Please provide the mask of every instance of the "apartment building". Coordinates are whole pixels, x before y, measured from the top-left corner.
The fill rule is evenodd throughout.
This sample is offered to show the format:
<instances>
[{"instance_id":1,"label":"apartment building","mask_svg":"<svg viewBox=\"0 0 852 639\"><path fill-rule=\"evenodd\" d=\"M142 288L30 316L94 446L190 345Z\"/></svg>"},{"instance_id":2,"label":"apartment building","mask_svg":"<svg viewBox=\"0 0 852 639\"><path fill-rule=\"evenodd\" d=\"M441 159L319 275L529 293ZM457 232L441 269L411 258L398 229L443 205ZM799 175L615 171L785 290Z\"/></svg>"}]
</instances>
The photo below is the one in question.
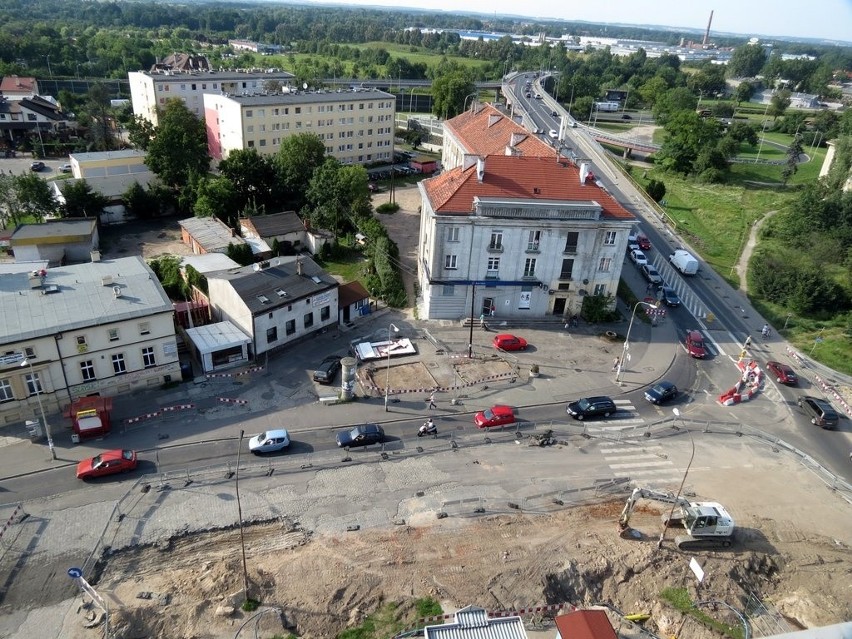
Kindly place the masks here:
<instances>
[{"instance_id":1,"label":"apartment building","mask_svg":"<svg viewBox=\"0 0 852 639\"><path fill-rule=\"evenodd\" d=\"M181 99L192 112L200 119L204 119L204 106L203 95L207 93L237 95L258 93L272 89L277 90L281 87L289 87L293 79L294 75L279 69L256 69L231 71L207 69L196 69L186 70L172 66L155 65L150 71L129 72L128 77L134 114L158 125L158 109L163 109L167 100L174 98Z\"/></svg>"},{"instance_id":2,"label":"apartment building","mask_svg":"<svg viewBox=\"0 0 852 639\"><path fill-rule=\"evenodd\" d=\"M3 284L0 288L0 425L37 418L42 404L48 414L58 412L75 398L96 394L110 396L181 379L172 305L154 273L140 256L59 267L55 269L16 264L0 265Z\"/></svg>"},{"instance_id":3,"label":"apartment building","mask_svg":"<svg viewBox=\"0 0 852 639\"><path fill-rule=\"evenodd\" d=\"M546 315L567 316L578 313L586 295L615 295L630 230L636 218L588 177L588 165L577 167L565 158L493 155L465 157L464 164L418 184L422 198L419 245L418 280L422 296L419 317L431 319L458 319L469 314L502 317L542 317Z\"/></svg>"},{"instance_id":4,"label":"apartment building","mask_svg":"<svg viewBox=\"0 0 852 639\"><path fill-rule=\"evenodd\" d=\"M279 150L282 140L291 134L314 133L325 143L327 154L336 158L343 164L359 164L391 160L393 152L395 101L394 95L378 90L351 90L329 91L320 90L284 93L244 95L240 94L204 94L204 106L209 152L214 159L225 159L233 150L254 148L262 155L273 155Z\"/></svg>"}]
</instances>

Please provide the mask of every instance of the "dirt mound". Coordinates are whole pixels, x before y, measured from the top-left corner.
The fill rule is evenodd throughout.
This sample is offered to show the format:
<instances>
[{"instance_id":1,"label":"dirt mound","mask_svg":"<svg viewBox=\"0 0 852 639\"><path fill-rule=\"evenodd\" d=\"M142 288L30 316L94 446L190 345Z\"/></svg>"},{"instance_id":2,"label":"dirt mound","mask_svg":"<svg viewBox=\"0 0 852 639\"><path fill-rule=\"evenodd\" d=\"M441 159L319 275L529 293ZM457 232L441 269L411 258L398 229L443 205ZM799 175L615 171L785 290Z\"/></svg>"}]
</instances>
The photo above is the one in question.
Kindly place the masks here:
<instances>
[{"instance_id":1,"label":"dirt mound","mask_svg":"<svg viewBox=\"0 0 852 639\"><path fill-rule=\"evenodd\" d=\"M263 614L262 632L327 638L356 625L391 601L409 626L415 625L414 601L429 596L449 609L474 604L493 610L516 610L527 606L568 602L580 606L604 603L626 613L650 612L649 629L664 635L675 634L681 624L689 623L688 634L697 638L711 633L667 604L664 591L680 592L694 601L719 601L745 611L751 594L776 603L783 613L803 626L825 625L851 618L848 590L848 548L833 540L786 530L777 535L772 522L766 522L765 535L744 534L732 550L696 555L707 575L698 592L688 564L691 556L674 550L670 537L658 550L659 514L649 509L635 512L633 524L645 533L641 540L623 540L617 535L614 514L618 503L574 508L550 515L505 515L466 519L443 519L422 527L399 526L389 530L360 530L333 536L314 536L290 522L255 525L245 529L250 594L275 614ZM98 587L113 594L113 627L120 629L117 637L228 638L255 613L241 611L243 583L239 530L230 530L179 538L168 543L118 554L108 559ZM724 605L702 611L720 623L737 627L739 621Z\"/></svg>"}]
</instances>

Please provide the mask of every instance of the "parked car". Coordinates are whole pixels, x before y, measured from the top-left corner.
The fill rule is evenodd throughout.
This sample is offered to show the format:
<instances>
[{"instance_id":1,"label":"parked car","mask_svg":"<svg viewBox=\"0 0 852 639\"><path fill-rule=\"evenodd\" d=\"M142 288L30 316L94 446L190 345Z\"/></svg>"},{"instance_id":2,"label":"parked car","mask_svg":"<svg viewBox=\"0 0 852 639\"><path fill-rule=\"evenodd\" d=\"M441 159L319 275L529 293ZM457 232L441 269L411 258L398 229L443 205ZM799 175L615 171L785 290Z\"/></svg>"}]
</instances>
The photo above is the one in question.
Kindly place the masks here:
<instances>
[{"instance_id":1,"label":"parked car","mask_svg":"<svg viewBox=\"0 0 852 639\"><path fill-rule=\"evenodd\" d=\"M341 356L332 355L326 357L315 370L313 374L313 380L320 383L329 384L333 383L336 376L341 367Z\"/></svg>"},{"instance_id":2,"label":"parked car","mask_svg":"<svg viewBox=\"0 0 852 639\"><path fill-rule=\"evenodd\" d=\"M638 244L635 240L628 239L627 250L628 255L634 251L641 251L641 249Z\"/></svg>"},{"instance_id":3,"label":"parked car","mask_svg":"<svg viewBox=\"0 0 852 639\"><path fill-rule=\"evenodd\" d=\"M364 446L380 443L384 441L384 432L381 426L374 424L365 424L353 428L349 430L337 433L336 438L337 446L343 448L348 448Z\"/></svg>"},{"instance_id":4,"label":"parked car","mask_svg":"<svg viewBox=\"0 0 852 639\"><path fill-rule=\"evenodd\" d=\"M661 276L657 270L653 265L647 263L641 265L640 270L642 274L650 283L655 284L662 284L663 281Z\"/></svg>"},{"instance_id":5,"label":"parked car","mask_svg":"<svg viewBox=\"0 0 852 639\"><path fill-rule=\"evenodd\" d=\"M552 111L551 112L551 117L558 117L558 115L556 111L554 110Z\"/></svg>"},{"instance_id":6,"label":"parked car","mask_svg":"<svg viewBox=\"0 0 852 639\"><path fill-rule=\"evenodd\" d=\"M794 386L798 384L798 378L794 370L789 365L775 361L768 361L766 365L767 370L773 375L778 383Z\"/></svg>"},{"instance_id":7,"label":"parked car","mask_svg":"<svg viewBox=\"0 0 852 639\"><path fill-rule=\"evenodd\" d=\"M675 384L666 380L662 380L647 390L644 394L646 400L654 404L660 404L675 398L679 392Z\"/></svg>"},{"instance_id":8,"label":"parked car","mask_svg":"<svg viewBox=\"0 0 852 639\"><path fill-rule=\"evenodd\" d=\"M600 416L607 417L617 411L615 404L612 399L606 396L594 396L596 397L582 398L567 405L567 412L575 419L582 420L588 417L595 417Z\"/></svg>"},{"instance_id":9,"label":"parked car","mask_svg":"<svg viewBox=\"0 0 852 639\"><path fill-rule=\"evenodd\" d=\"M663 285L659 290L658 299L661 301L667 306L672 307L678 307L681 303L675 291L671 287Z\"/></svg>"},{"instance_id":10,"label":"parked car","mask_svg":"<svg viewBox=\"0 0 852 639\"><path fill-rule=\"evenodd\" d=\"M551 129L548 134L550 138L556 139L557 137L558 139L558 132L555 130Z\"/></svg>"},{"instance_id":11,"label":"parked car","mask_svg":"<svg viewBox=\"0 0 852 639\"><path fill-rule=\"evenodd\" d=\"M638 266L642 265L647 264L647 259L643 251L639 250L633 250L630 254L630 258L633 263Z\"/></svg>"},{"instance_id":12,"label":"parked car","mask_svg":"<svg viewBox=\"0 0 852 639\"><path fill-rule=\"evenodd\" d=\"M702 334L697 330L688 330L683 344L685 349L689 355L695 358L704 358L706 355L706 350Z\"/></svg>"},{"instance_id":13,"label":"parked car","mask_svg":"<svg viewBox=\"0 0 852 639\"><path fill-rule=\"evenodd\" d=\"M498 405L476 413L474 419L475 425L479 428L486 428L515 423L516 421L513 409L508 406Z\"/></svg>"},{"instance_id":14,"label":"parked car","mask_svg":"<svg viewBox=\"0 0 852 639\"><path fill-rule=\"evenodd\" d=\"M76 477L83 480L114 474L128 472L135 469L138 463L136 451L124 449L116 449L107 451L95 456L81 461L77 464Z\"/></svg>"},{"instance_id":15,"label":"parked car","mask_svg":"<svg viewBox=\"0 0 852 639\"><path fill-rule=\"evenodd\" d=\"M508 334L499 334L493 338L493 346L501 350L510 351L525 350L528 345L527 341L523 338Z\"/></svg>"},{"instance_id":16,"label":"parked car","mask_svg":"<svg viewBox=\"0 0 852 639\"><path fill-rule=\"evenodd\" d=\"M33 161L30 166L30 170L34 172L39 172L45 169L46 167L44 163L45 162L39 161Z\"/></svg>"},{"instance_id":17,"label":"parked car","mask_svg":"<svg viewBox=\"0 0 852 639\"><path fill-rule=\"evenodd\" d=\"M67 164L63 164L60 168L61 173L71 173L72 171L72 165L68 163L65 163Z\"/></svg>"},{"instance_id":18,"label":"parked car","mask_svg":"<svg viewBox=\"0 0 852 639\"><path fill-rule=\"evenodd\" d=\"M276 452L283 450L290 445L290 439L287 429L279 429L262 432L249 440L249 449L251 453L258 454Z\"/></svg>"},{"instance_id":19,"label":"parked car","mask_svg":"<svg viewBox=\"0 0 852 639\"><path fill-rule=\"evenodd\" d=\"M838 415L827 401L811 396L800 396L797 401L798 405L809 418L812 424L817 425L828 430L834 429L837 425L839 419Z\"/></svg>"}]
</instances>

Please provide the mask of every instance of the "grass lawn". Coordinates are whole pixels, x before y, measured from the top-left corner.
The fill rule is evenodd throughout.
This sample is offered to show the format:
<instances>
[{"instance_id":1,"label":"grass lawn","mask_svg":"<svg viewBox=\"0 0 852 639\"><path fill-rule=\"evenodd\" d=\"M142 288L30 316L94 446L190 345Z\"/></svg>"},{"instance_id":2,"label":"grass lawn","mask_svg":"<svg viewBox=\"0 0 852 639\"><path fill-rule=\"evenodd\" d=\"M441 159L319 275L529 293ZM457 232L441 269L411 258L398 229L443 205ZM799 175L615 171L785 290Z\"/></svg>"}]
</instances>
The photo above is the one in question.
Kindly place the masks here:
<instances>
[{"instance_id":1,"label":"grass lawn","mask_svg":"<svg viewBox=\"0 0 852 639\"><path fill-rule=\"evenodd\" d=\"M430 50L418 47L413 47L414 51L410 45L400 45L392 43L374 41L361 44L349 44L352 48L367 49L384 49L394 57L406 59L412 64L421 63L431 66L436 66L443 57ZM476 69L493 67L494 63L460 56L448 55L447 58L454 61L467 68Z\"/></svg>"},{"instance_id":2,"label":"grass lawn","mask_svg":"<svg viewBox=\"0 0 852 639\"><path fill-rule=\"evenodd\" d=\"M349 247L341 247L342 255L327 261L321 259L317 256L313 258L323 269L347 282L351 282L361 278L361 269L365 261L360 251Z\"/></svg>"}]
</instances>

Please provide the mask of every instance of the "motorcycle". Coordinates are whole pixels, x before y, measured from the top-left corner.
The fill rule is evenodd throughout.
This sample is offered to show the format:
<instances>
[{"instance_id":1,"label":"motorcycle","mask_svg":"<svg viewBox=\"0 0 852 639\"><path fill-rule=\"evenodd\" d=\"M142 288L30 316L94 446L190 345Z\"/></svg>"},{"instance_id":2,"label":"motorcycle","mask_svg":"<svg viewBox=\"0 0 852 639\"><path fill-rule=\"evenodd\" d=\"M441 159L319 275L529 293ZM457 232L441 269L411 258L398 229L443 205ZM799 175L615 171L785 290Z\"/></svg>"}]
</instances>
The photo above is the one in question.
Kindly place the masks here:
<instances>
[{"instance_id":1,"label":"motorcycle","mask_svg":"<svg viewBox=\"0 0 852 639\"><path fill-rule=\"evenodd\" d=\"M432 435L435 436L439 433L436 425L433 421L430 420L421 425L416 436L421 437L428 435Z\"/></svg>"}]
</instances>

